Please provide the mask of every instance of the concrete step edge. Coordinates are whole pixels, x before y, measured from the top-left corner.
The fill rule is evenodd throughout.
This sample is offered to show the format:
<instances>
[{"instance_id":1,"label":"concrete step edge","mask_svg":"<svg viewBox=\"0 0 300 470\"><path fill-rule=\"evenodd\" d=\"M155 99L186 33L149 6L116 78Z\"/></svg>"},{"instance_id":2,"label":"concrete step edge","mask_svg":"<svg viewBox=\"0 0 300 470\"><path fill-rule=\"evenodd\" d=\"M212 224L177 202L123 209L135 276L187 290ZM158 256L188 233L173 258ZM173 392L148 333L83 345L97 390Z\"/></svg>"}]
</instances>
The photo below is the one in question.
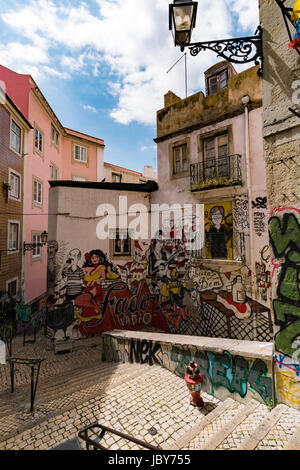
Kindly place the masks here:
<instances>
[{"instance_id":1,"label":"concrete step edge","mask_svg":"<svg viewBox=\"0 0 300 470\"><path fill-rule=\"evenodd\" d=\"M265 437L270 431L273 427L278 421L284 412L288 407L282 404L279 404L271 411L257 427L250 436L243 441L235 450L254 450L257 446Z\"/></svg>"},{"instance_id":2,"label":"concrete step edge","mask_svg":"<svg viewBox=\"0 0 300 470\"><path fill-rule=\"evenodd\" d=\"M167 445L162 448L165 450L179 450L183 448L191 441L208 425L214 420L216 419L229 408L233 406L235 402L232 398L228 398L220 404L212 411L207 415L202 417L201 421L191 428L191 429L178 439L177 439L175 443L170 446Z\"/></svg>"},{"instance_id":3,"label":"concrete step edge","mask_svg":"<svg viewBox=\"0 0 300 470\"><path fill-rule=\"evenodd\" d=\"M199 450L215 450L223 441L225 439L233 432L235 428L239 425L251 414L256 410L261 403L256 400L252 399L249 403L246 404L242 410L238 411L234 418L230 421L219 431L213 436L204 444L200 446Z\"/></svg>"},{"instance_id":4,"label":"concrete step edge","mask_svg":"<svg viewBox=\"0 0 300 470\"><path fill-rule=\"evenodd\" d=\"M290 439L287 443L283 450L300 450L300 427L299 425L296 429L296 430Z\"/></svg>"}]
</instances>

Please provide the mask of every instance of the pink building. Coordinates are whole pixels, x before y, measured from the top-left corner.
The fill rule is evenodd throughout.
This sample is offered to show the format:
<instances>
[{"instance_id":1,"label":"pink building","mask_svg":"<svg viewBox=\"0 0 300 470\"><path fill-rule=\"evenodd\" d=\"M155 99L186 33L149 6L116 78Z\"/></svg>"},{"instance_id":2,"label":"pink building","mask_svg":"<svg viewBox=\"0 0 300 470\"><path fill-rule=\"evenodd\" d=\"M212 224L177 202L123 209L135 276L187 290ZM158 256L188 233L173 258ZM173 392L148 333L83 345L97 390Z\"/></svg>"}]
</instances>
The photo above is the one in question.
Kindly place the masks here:
<instances>
[{"instance_id":1,"label":"pink building","mask_svg":"<svg viewBox=\"0 0 300 470\"><path fill-rule=\"evenodd\" d=\"M4 82L7 94L14 102L33 127L28 136L28 148L27 153L24 157L24 200L23 213L27 215L24 218L22 249L24 243L36 243L41 241L41 234L44 230L48 231L48 204L49 180L101 181L104 177L103 163L104 155L104 141L64 127L57 117L31 76L19 74L0 65L0 81ZM31 251L24 251L24 278L22 284L22 292L24 296L24 303L32 306L34 312L39 308L39 304L47 292L47 247L37 247Z\"/></svg>"}]
</instances>

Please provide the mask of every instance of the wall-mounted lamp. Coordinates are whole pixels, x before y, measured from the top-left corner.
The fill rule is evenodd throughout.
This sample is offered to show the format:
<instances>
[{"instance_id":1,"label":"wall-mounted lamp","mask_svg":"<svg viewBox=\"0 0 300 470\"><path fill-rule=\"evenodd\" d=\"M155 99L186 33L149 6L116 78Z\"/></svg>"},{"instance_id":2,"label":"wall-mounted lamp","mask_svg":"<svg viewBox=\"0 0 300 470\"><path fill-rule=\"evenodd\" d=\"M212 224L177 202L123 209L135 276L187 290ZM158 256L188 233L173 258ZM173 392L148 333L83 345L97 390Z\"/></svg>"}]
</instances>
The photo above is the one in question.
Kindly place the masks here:
<instances>
[{"instance_id":1,"label":"wall-mounted lamp","mask_svg":"<svg viewBox=\"0 0 300 470\"><path fill-rule=\"evenodd\" d=\"M35 243L25 243L24 241L23 247L24 253L27 251L31 251L38 247L41 247L47 244L48 240L48 233L47 231L43 231L41 235L41 242Z\"/></svg>"},{"instance_id":2,"label":"wall-mounted lamp","mask_svg":"<svg viewBox=\"0 0 300 470\"><path fill-rule=\"evenodd\" d=\"M211 50L221 57L230 62L238 64L243 64L251 62L255 62L256 65L260 65L258 76L262 76L263 59L262 46L262 29L259 25L254 36L243 37L194 43L190 43L192 31L195 27L198 2L186 0L174 0L174 4L169 4L169 28L172 32L175 46L180 46L182 52L185 47L189 47L192 56L196 56L199 52L207 49Z\"/></svg>"}]
</instances>

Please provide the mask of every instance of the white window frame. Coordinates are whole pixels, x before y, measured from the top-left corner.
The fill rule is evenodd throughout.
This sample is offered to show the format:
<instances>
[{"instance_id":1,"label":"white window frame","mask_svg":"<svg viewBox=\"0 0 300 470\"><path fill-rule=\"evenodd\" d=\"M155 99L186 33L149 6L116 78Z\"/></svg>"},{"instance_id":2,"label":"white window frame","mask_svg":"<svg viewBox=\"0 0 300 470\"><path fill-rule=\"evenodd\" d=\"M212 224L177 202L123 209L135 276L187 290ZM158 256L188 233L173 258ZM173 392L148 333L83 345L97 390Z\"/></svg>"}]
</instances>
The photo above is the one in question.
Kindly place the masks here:
<instances>
[{"instance_id":1,"label":"white window frame","mask_svg":"<svg viewBox=\"0 0 300 470\"><path fill-rule=\"evenodd\" d=\"M20 242L20 221L16 220L8 220L8 227L7 244L7 248L8 254L14 254L19 252L20 246L19 248ZM11 224L14 224L18 226L17 238L16 243L17 248L15 249L10 248L10 228Z\"/></svg>"},{"instance_id":2,"label":"white window frame","mask_svg":"<svg viewBox=\"0 0 300 470\"><path fill-rule=\"evenodd\" d=\"M35 126L34 129L34 148L36 152L43 155L44 151L44 133L40 130L38 126ZM36 133L38 133L38 146L36 146ZM41 142L41 146L42 148L40 150L40 140Z\"/></svg>"},{"instance_id":3,"label":"white window frame","mask_svg":"<svg viewBox=\"0 0 300 470\"><path fill-rule=\"evenodd\" d=\"M22 154L22 146L23 132L22 128L18 122L12 117L11 116L10 125L10 149L12 150L16 153L21 156ZM17 134L12 130L13 124L20 130L19 141L19 149L15 148L15 147L13 144L12 138L12 134L13 132L15 136Z\"/></svg>"},{"instance_id":4,"label":"white window frame","mask_svg":"<svg viewBox=\"0 0 300 470\"><path fill-rule=\"evenodd\" d=\"M19 281L18 277L15 277L6 281L6 292L8 292L8 288L9 284L13 283L11 282L16 282L16 295L11 298L15 298L18 292L18 281Z\"/></svg>"},{"instance_id":5,"label":"white window frame","mask_svg":"<svg viewBox=\"0 0 300 470\"><path fill-rule=\"evenodd\" d=\"M43 183L35 177L33 177L33 204L35 205L42 206L43 202ZM41 201L35 199L35 183L40 185L41 187Z\"/></svg>"},{"instance_id":6,"label":"white window frame","mask_svg":"<svg viewBox=\"0 0 300 470\"><path fill-rule=\"evenodd\" d=\"M130 230L122 229L114 229L116 230L112 231L113 238L112 243L113 241L113 251L112 255L115 257L122 257L131 256L132 254L132 243L131 232ZM119 239L121 244L121 251L119 252L115 250L115 244L117 236L118 233L119 237ZM129 251L124 251L124 235L127 235L126 240L127 238L128 242Z\"/></svg>"},{"instance_id":7,"label":"white window frame","mask_svg":"<svg viewBox=\"0 0 300 470\"><path fill-rule=\"evenodd\" d=\"M59 138L60 134L59 133L53 125L51 125L51 143L57 148L59 148Z\"/></svg>"},{"instance_id":8,"label":"white window frame","mask_svg":"<svg viewBox=\"0 0 300 470\"><path fill-rule=\"evenodd\" d=\"M19 181L19 186L18 190L19 194L17 198L17 196L13 194L12 189L9 190L9 198L19 202L21 201L21 197L22 193L21 194L22 184L22 177L20 173L11 168L9 168L8 181L8 183L11 187L11 177L12 173L15 177L17 177Z\"/></svg>"},{"instance_id":9,"label":"white window frame","mask_svg":"<svg viewBox=\"0 0 300 470\"><path fill-rule=\"evenodd\" d=\"M59 178L59 169L52 161L50 164L50 180L58 180ZM56 177L53 176L54 172L56 175Z\"/></svg>"},{"instance_id":10,"label":"white window frame","mask_svg":"<svg viewBox=\"0 0 300 470\"><path fill-rule=\"evenodd\" d=\"M40 259L42 256L42 246L38 246L32 249L31 255L33 259ZM33 232L31 236L32 243L40 243L42 242L41 237L41 232Z\"/></svg>"},{"instance_id":11,"label":"white window frame","mask_svg":"<svg viewBox=\"0 0 300 470\"><path fill-rule=\"evenodd\" d=\"M74 144L73 153L73 155L74 161L82 163L87 163L88 157L88 151L87 147L82 146L78 144ZM76 148L79 148L79 158L76 158ZM82 156L82 151L85 150L85 157Z\"/></svg>"}]
</instances>

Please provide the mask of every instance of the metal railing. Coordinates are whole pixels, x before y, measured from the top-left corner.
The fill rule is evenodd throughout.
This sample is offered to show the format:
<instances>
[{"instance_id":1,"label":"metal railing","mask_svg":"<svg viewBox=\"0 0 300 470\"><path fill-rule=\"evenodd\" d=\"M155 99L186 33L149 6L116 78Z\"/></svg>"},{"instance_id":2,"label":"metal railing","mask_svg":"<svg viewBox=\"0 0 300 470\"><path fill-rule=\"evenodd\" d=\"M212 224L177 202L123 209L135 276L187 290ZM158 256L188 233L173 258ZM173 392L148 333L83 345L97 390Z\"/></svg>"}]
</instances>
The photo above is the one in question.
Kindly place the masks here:
<instances>
[{"instance_id":1,"label":"metal railing","mask_svg":"<svg viewBox=\"0 0 300 470\"><path fill-rule=\"evenodd\" d=\"M150 450L161 450L161 448L152 445L119 431L118 431L101 424L95 423L88 426L83 429L78 433L78 437L86 442L86 450L110 450L99 443L103 438L106 432L112 434L129 441L134 443L140 446Z\"/></svg>"},{"instance_id":2,"label":"metal railing","mask_svg":"<svg viewBox=\"0 0 300 470\"><path fill-rule=\"evenodd\" d=\"M191 191L195 191L211 189L215 189L219 187L241 185L242 183L241 158L241 154L235 154L233 155L215 158L206 159L200 162L190 164L190 181Z\"/></svg>"},{"instance_id":3,"label":"metal railing","mask_svg":"<svg viewBox=\"0 0 300 470\"><path fill-rule=\"evenodd\" d=\"M238 261L245 261L245 234L242 232L233 231L231 238L231 250L227 250L227 258L221 255L217 257L216 255L219 250L215 250L215 254L212 249L209 242L204 244L202 248L192 250L190 255L194 258L201 259L212 259L210 258L219 259L230 259ZM221 239L215 241L219 245L221 245Z\"/></svg>"}]
</instances>

